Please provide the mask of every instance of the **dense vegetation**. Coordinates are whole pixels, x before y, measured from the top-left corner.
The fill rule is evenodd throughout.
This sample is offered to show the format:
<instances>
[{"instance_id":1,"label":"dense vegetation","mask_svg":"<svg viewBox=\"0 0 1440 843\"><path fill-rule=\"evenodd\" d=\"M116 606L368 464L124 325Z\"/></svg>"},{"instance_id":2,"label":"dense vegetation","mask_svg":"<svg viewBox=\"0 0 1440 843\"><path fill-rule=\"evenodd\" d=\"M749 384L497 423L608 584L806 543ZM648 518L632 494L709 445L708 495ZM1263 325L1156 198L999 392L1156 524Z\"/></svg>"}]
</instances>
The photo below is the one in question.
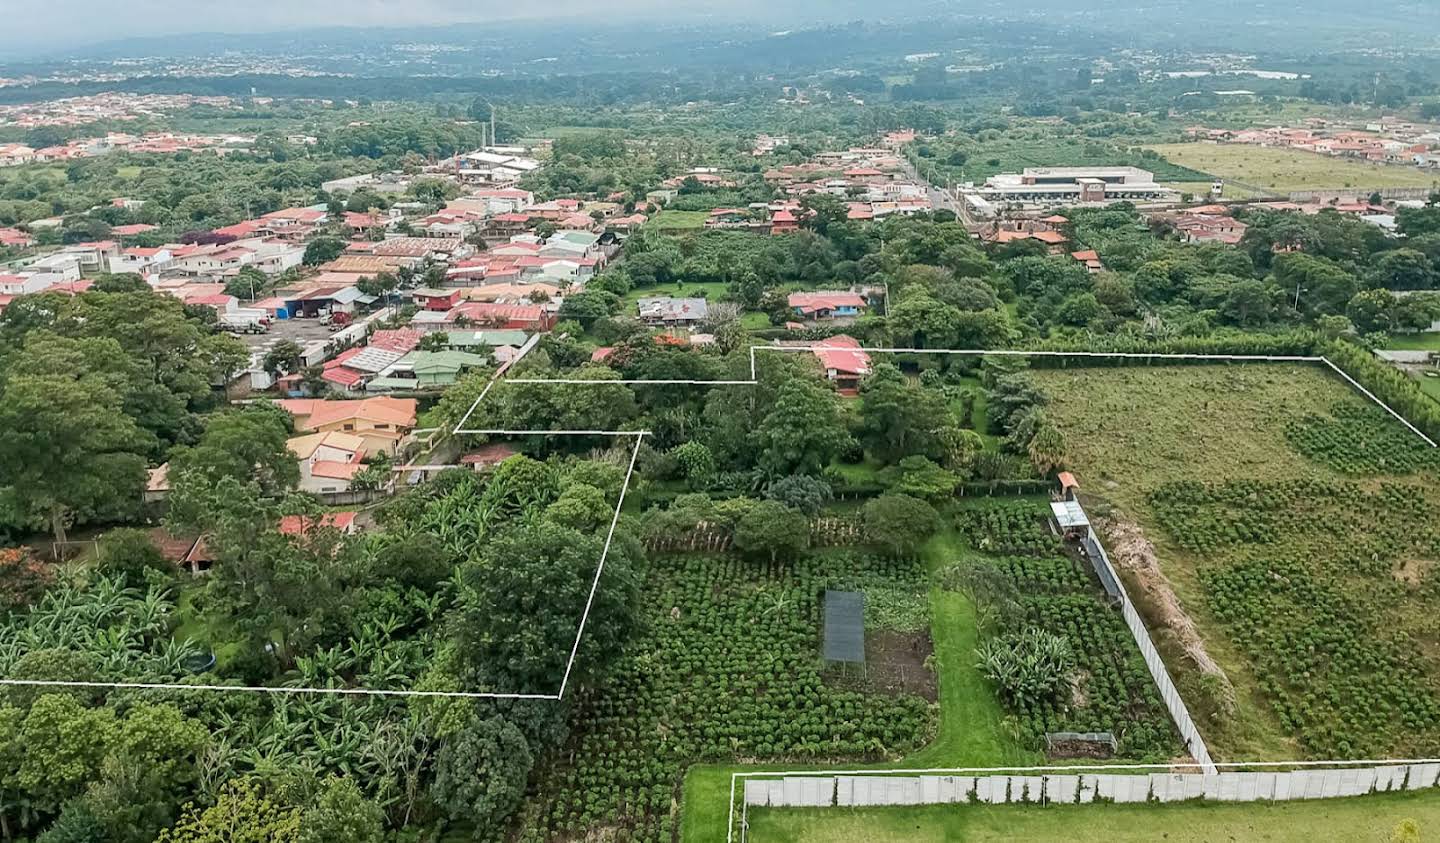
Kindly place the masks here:
<instances>
[{"instance_id":1,"label":"dense vegetation","mask_svg":"<svg viewBox=\"0 0 1440 843\"><path fill-rule=\"evenodd\" d=\"M1172 757L1179 747L1176 733L1143 660L1118 610L1107 602L1087 562L1066 555L1061 542L1045 528L1043 508L1027 501L961 509L959 525L971 544L986 554L959 564L947 574L954 586L966 591L981 609L981 627L984 638L977 654L982 671L992 680L1015 718L1015 729L1023 746L1043 751L1047 732L1108 732L1115 736L1120 757L1158 759Z\"/></svg>"}]
</instances>

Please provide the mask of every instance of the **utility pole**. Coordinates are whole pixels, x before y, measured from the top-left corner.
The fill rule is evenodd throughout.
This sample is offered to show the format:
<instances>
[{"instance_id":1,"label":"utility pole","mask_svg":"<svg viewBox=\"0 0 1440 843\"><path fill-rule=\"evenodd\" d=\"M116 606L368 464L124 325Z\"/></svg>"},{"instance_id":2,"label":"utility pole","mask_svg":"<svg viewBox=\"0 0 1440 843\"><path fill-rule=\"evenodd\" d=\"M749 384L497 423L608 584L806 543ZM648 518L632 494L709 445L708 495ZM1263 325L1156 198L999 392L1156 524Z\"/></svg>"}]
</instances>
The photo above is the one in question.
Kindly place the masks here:
<instances>
[{"instance_id":1,"label":"utility pole","mask_svg":"<svg viewBox=\"0 0 1440 843\"><path fill-rule=\"evenodd\" d=\"M496 109L493 103L488 103L490 106L490 138L491 146L496 146L496 134L495 130L496 124Z\"/></svg>"}]
</instances>

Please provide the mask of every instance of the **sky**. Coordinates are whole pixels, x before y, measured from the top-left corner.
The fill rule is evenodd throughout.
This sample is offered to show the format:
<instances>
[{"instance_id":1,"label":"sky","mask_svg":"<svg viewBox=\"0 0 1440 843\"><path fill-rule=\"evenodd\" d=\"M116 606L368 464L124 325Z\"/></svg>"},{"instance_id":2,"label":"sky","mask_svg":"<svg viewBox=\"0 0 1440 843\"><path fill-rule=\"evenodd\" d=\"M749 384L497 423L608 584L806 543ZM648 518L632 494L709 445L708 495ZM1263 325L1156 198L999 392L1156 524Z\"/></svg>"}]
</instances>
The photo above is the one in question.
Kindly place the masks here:
<instances>
[{"instance_id":1,"label":"sky","mask_svg":"<svg viewBox=\"0 0 1440 843\"><path fill-rule=\"evenodd\" d=\"M126 38L199 32L246 33L269 32L325 26L372 27L410 27L505 20L578 18L593 15L602 7L606 17L643 15L670 18L704 18L721 9L729 20L742 20L750 15L772 13L776 6L763 0L610 0L546 0L542 3L491 0L222 0L0 0L0 45L45 51ZM800 4L816 11L826 5L825 0L805 0ZM850 2L836 4L853 10L858 4Z\"/></svg>"}]
</instances>

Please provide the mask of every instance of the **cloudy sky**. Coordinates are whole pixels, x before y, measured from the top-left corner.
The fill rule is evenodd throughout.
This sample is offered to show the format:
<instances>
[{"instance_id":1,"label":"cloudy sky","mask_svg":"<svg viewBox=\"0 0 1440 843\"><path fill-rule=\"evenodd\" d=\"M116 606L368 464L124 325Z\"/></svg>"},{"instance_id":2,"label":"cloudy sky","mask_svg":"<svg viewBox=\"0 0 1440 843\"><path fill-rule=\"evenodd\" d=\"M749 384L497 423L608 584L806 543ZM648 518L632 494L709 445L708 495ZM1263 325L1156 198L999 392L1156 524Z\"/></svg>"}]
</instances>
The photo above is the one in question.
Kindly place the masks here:
<instances>
[{"instance_id":1,"label":"cloudy sky","mask_svg":"<svg viewBox=\"0 0 1440 843\"><path fill-rule=\"evenodd\" d=\"M423 26L511 19L551 19L587 17L602 9L605 16L630 15L700 18L718 12L733 20L774 12L777 5L760 0L604 0L546 0L542 3L503 0L225 0L0 0L0 44L44 51L131 37L200 32L253 33L321 26ZM828 6L855 8L866 4L828 0L799 0L814 13ZM778 7L797 9L795 1Z\"/></svg>"}]
</instances>

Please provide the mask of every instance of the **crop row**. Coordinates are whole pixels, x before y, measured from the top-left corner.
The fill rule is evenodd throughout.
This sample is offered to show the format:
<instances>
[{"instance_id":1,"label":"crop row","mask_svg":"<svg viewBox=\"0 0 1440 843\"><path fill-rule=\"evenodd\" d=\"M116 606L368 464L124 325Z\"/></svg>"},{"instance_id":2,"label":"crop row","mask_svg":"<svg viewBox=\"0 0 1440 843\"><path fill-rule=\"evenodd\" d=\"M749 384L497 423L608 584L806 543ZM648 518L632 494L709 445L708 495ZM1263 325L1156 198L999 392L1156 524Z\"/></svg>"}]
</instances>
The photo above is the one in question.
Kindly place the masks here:
<instances>
[{"instance_id":1,"label":"crop row","mask_svg":"<svg viewBox=\"0 0 1440 843\"><path fill-rule=\"evenodd\" d=\"M645 628L604 690L589 697L575 714L568 760L547 780L539 812L525 840L577 837L598 829L611 829L615 840L670 841L675 831L674 805L685 768L691 763L795 759L805 761L877 760L895 757L921 746L933 729L933 710L916 696L886 696L828 687L822 679L818 651L824 588L888 585L905 593L924 584L920 563L854 553L826 552L771 569L726 557L686 556L654 562L644 590Z\"/></svg>"}]
</instances>

